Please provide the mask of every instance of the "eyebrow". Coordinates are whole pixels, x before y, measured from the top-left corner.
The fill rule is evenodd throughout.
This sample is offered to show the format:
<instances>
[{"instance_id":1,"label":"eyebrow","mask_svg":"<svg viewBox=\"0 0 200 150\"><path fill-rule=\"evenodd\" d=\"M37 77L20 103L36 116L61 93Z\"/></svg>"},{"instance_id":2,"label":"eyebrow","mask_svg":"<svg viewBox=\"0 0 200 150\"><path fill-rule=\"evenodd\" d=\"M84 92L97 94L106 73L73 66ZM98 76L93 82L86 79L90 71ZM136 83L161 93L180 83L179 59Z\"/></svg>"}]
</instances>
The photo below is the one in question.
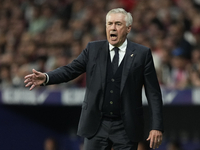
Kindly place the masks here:
<instances>
[{"instance_id":1,"label":"eyebrow","mask_svg":"<svg viewBox=\"0 0 200 150\"><path fill-rule=\"evenodd\" d=\"M109 23L121 23L122 25L122 22L120 21L113 22L111 21L106 22Z\"/></svg>"}]
</instances>

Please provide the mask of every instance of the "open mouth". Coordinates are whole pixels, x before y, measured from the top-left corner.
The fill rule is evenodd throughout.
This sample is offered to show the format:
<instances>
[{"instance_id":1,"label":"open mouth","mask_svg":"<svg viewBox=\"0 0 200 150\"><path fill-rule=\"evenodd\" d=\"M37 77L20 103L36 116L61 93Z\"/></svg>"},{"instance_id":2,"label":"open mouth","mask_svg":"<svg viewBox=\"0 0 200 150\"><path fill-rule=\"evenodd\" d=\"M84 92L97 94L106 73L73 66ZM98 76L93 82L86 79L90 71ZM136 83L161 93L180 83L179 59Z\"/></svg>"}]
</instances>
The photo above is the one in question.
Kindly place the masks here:
<instances>
[{"instance_id":1,"label":"open mouth","mask_svg":"<svg viewBox=\"0 0 200 150\"><path fill-rule=\"evenodd\" d=\"M110 34L110 36L112 40L116 40L117 39L117 35L115 34Z\"/></svg>"}]
</instances>

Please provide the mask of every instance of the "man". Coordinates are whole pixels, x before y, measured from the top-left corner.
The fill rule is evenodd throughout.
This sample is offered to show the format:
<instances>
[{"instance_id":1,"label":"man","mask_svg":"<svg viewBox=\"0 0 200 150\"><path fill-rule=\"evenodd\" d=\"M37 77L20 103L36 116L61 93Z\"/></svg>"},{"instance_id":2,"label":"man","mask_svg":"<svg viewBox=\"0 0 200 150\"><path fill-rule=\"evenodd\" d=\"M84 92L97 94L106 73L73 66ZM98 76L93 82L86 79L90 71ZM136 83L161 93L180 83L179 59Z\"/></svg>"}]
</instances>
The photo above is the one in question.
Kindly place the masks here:
<instances>
[{"instance_id":1,"label":"man","mask_svg":"<svg viewBox=\"0 0 200 150\"><path fill-rule=\"evenodd\" d=\"M31 90L36 86L43 84L47 85L68 82L86 71L86 94L82 105L82 109L78 129L78 135L85 137L84 146L85 150L110 150L112 146L114 150L137 150L138 142L143 140L143 117L142 98L141 94L143 85L144 87L152 115L152 124L148 139L150 142L150 148L158 148L162 141L163 124L162 119L162 101L160 89L156 74L150 49L146 47L127 40L127 35L131 30L132 18L131 14L120 8L109 11L106 17L106 28L107 40L101 41L90 42L78 57L71 63L47 73L42 73L33 69L33 73L29 75L25 76L26 87L31 85L30 90Z\"/></svg>"}]
</instances>

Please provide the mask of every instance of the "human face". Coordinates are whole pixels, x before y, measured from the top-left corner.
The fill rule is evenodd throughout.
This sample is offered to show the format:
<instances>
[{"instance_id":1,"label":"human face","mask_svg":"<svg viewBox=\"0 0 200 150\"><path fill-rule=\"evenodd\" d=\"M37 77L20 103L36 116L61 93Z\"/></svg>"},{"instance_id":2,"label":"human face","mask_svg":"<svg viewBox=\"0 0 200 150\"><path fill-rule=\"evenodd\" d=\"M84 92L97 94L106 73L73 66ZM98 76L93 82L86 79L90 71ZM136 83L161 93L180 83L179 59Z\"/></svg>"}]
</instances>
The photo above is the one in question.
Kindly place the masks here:
<instances>
[{"instance_id":1,"label":"human face","mask_svg":"<svg viewBox=\"0 0 200 150\"><path fill-rule=\"evenodd\" d=\"M127 35L130 31L131 30L131 26L126 27L125 15L121 13L113 13L109 14L109 15L107 19L106 25L106 29L107 39L110 44L116 47L118 47L122 45L125 40Z\"/></svg>"}]
</instances>

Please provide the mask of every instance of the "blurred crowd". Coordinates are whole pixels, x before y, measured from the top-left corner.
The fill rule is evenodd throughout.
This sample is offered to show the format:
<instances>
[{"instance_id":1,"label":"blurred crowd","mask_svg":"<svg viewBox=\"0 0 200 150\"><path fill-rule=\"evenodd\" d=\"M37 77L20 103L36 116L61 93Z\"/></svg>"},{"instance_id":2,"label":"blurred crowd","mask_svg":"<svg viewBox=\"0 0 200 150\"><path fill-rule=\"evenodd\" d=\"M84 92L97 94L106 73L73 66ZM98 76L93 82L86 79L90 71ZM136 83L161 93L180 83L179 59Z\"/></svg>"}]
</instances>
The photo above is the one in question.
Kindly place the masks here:
<instances>
[{"instance_id":1,"label":"blurred crowd","mask_svg":"<svg viewBox=\"0 0 200 150\"><path fill-rule=\"evenodd\" d=\"M131 33L127 36L130 40L151 48L158 77L161 86L176 89L182 89L194 87L200 87L200 0L118 0L28 0L0 0L0 88L15 87L24 87L23 79L25 75L30 74L33 68L42 72L46 72L67 64L77 57L86 46L89 41L106 39L105 28L105 17L107 12L113 8L121 7L130 12L133 17L133 23ZM66 84L57 85L51 87L85 87L85 73L76 79Z\"/></svg>"}]
</instances>

